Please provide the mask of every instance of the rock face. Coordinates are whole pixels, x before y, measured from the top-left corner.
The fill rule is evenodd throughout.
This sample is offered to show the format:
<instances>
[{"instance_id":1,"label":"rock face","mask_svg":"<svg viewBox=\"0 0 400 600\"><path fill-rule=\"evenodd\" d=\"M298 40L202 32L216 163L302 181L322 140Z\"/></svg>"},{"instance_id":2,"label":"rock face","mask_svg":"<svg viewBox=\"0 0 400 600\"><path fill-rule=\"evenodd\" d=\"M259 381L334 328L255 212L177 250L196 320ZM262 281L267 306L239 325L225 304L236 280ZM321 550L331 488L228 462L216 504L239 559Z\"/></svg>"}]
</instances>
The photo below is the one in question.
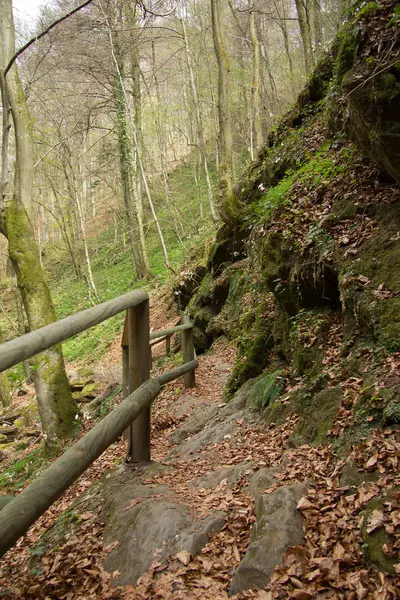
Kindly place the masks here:
<instances>
[{"instance_id":1,"label":"rock face","mask_svg":"<svg viewBox=\"0 0 400 600\"><path fill-rule=\"evenodd\" d=\"M268 495L264 494L259 495L256 501L255 511L257 519L257 523L254 527L252 540L233 578L230 590L231 595L256 586L262 588L267 585L276 566L280 564L282 556L289 546L295 546L305 542L302 525L302 518L296 507L299 500L309 485L304 483L294 485L280 487L274 492Z\"/></svg>"},{"instance_id":2,"label":"rock face","mask_svg":"<svg viewBox=\"0 0 400 600\"><path fill-rule=\"evenodd\" d=\"M117 570L121 573L116 582L122 585L135 584L137 580L148 568L154 560L163 561L169 556L184 550L193 556L199 553L209 540L209 536L220 531L225 523L225 514L218 510L202 520L193 522L193 518L188 508L174 499L172 494L166 487L143 485L131 482L125 483L122 497L111 496L105 508L106 517L105 538L107 542L119 542L116 547L106 559L104 566L110 572Z\"/></svg>"},{"instance_id":3,"label":"rock face","mask_svg":"<svg viewBox=\"0 0 400 600\"><path fill-rule=\"evenodd\" d=\"M400 184L400 69L397 62L390 69L376 75L374 71L375 67L366 65L358 66L346 74L344 81L344 88L348 96L349 116L350 120L349 130L353 138L378 166L383 171L392 177Z\"/></svg>"},{"instance_id":4,"label":"rock face","mask_svg":"<svg viewBox=\"0 0 400 600\"><path fill-rule=\"evenodd\" d=\"M187 528L190 523L190 512L180 504L164 500L151 500L143 502L119 515L108 524L105 533L106 541L119 541L118 545L111 553L105 561L105 568L110 571L118 570L121 574L117 582L122 585L135 584L138 578L150 565L153 561L156 550L162 551L164 545L170 545L181 530Z\"/></svg>"}]
</instances>

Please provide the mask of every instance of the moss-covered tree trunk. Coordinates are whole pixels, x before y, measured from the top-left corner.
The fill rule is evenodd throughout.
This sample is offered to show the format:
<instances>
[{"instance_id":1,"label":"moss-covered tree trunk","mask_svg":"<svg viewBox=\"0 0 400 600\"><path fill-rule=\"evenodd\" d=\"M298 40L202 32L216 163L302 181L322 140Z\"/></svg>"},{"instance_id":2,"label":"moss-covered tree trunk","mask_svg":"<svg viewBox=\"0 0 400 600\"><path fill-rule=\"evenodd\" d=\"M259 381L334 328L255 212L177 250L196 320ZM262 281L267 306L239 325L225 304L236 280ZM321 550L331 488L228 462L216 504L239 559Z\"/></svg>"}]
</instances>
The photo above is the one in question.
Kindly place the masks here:
<instances>
[{"instance_id":1,"label":"moss-covered tree trunk","mask_svg":"<svg viewBox=\"0 0 400 600\"><path fill-rule=\"evenodd\" d=\"M56 314L41 265L32 227L27 210L31 204L33 164L32 123L19 79L15 63L4 78L5 84L2 88L2 106L9 104L13 122L16 148L14 186L13 194L1 205L0 231L7 237L9 246L9 255L16 273L18 286L26 312L30 329L34 330L56 320ZM48 449L55 449L58 439L68 437L75 432L77 408L73 400L65 370L61 347L58 346L42 353L34 358L34 380L40 415ZM0 33L2 41L0 51L3 72L14 51L14 27L11 0L0 0Z\"/></svg>"},{"instance_id":2,"label":"moss-covered tree trunk","mask_svg":"<svg viewBox=\"0 0 400 600\"><path fill-rule=\"evenodd\" d=\"M306 73L309 73L313 66L314 59L312 47L311 27L310 26L309 15L307 11L309 4L303 0L295 0L297 14L298 16L299 25L302 41L304 56L305 63Z\"/></svg>"},{"instance_id":3,"label":"moss-covered tree trunk","mask_svg":"<svg viewBox=\"0 0 400 600\"><path fill-rule=\"evenodd\" d=\"M7 374L4 372L0 374L0 406L6 407L11 404L12 394L10 384L8 380ZM3 336L0 328L0 344L3 343Z\"/></svg>"},{"instance_id":4,"label":"moss-covered tree trunk","mask_svg":"<svg viewBox=\"0 0 400 600\"><path fill-rule=\"evenodd\" d=\"M238 209L235 195L233 191L233 152L232 131L230 101L230 89L229 60L222 30L222 4L221 0L211 0L211 6L213 37L215 53L218 66L218 102L219 124L219 150L220 154L219 175L219 189L218 208L221 218L228 226L233 227L236 222L238 214Z\"/></svg>"},{"instance_id":5,"label":"moss-covered tree trunk","mask_svg":"<svg viewBox=\"0 0 400 600\"><path fill-rule=\"evenodd\" d=\"M252 102L253 122L252 126L254 131L254 141L256 150L260 149L262 142L261 115L261 96L260 89L261 85L260 78L260 46L256 28L255 17L255 13L253 8L251 8L249 14L249 29L253 55L252 68Z\"/></svg>"}]
</instances>

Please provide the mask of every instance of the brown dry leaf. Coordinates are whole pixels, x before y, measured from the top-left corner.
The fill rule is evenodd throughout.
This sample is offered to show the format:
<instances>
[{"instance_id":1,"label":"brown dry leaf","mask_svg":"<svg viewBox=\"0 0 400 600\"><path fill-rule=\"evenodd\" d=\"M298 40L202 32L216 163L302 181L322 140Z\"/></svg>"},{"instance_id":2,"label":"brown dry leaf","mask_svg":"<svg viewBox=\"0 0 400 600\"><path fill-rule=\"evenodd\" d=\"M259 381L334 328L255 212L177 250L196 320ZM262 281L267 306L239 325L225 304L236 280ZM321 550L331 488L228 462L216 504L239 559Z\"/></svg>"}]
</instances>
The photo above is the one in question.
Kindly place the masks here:
<instances>
[{"instance_id":1,"label":"brown dry leaf","mask_svg":"<svg viewBox=\"0 0 400 600\"><path fill-rule=\"evenodd\" d=\"M175 555L175 558L179 560L183 565L188 566L191 561L192 557L190 553L186 551L181 551Z\"/></svg>"},{"instance_id":2,"label":"brown dry leaf","mask_svg":"<svg viewBox=\"0 0 400 600\"><path fill-rule=\"evenodd\" d=\"M376 530L384 526L384 516L383 512L377 509L376 509L369 515L366 530L368 534L369 534Z\"/></svg>"},{"instance_id":3,"label":"brown dry leaf","mask_svg":"<svg viewBox=\"0 0 400 600\"><path fill-rule=\"evenodd\" d=\"M316 507L316 505L311 502L310 501L308 498L304 497L302 497L299 501L296 508L301 511L304 511L317 508Z\"/></svg>"},{"instance_id":4,"label":"brown dry leaf","mask_svg":"<svg viewBox=\"0 0 400 600\"><path fill-rule=\"evenodd\" d=\"M313 594L304 590L297 589L293 591L292 591L289 597L298 600L308 600L313 597Z\"/></svg>"}]
</instances>

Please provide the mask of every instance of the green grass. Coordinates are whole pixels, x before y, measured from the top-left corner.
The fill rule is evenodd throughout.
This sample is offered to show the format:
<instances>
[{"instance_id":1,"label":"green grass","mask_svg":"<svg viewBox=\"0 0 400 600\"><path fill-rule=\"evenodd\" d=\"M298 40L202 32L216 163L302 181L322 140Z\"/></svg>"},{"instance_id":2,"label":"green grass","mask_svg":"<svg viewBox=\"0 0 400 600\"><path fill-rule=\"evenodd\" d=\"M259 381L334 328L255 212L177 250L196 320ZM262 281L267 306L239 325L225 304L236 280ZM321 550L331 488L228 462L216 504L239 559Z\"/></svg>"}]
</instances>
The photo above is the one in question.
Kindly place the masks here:
<instances>
[{"instance_id":1,"label":"green grass","mask_svg":"<svg viewBox=\"0 0 400 600\"><path fill-rule=\"evenodd\" d=\"M255 218L264 222L270 218L276 211L291 203L294 194L296 196L296 186L304 186L306 192L314 190L323 184L328 184L336 178L343 175L349 168L355 155L355 149L351 146L343 148L338 155L337 150L326 145L295 172L289 170L284 178L275 186L268 189L265 195L252 207Z\"/></svg>"},{"instance_id":2,"label":"green grass","mask_svg":"<svg viewBox=\"0 0 400 600\"><path fill-rule=\"evenodd\" d=\"M113 223L88 240L93 274L100 302L104 302L134 289L143 289L149 292L171 279L172 272L166 267L158 235L148 209L145 209L146 240L152 280L137 280L126 225L121 219L118 224L118 239L115 243ZM169 185L176 208L182 222L181 241L177 237L173 225L173 211L168 209L163 188L155 184L152 194L158 218L162 228L171 266L177 273L194 248L198 251L205 247L215 232L215 226L212 221L208 204L205 178L201 177L197 187L194 180L193 165L190 158L169 174ZM58 319L71 315L92 306L85 281L78 281L74 275L70 258L62 242L45 245L43 261ZM93 364L107 352L114 340L120 338L124 317L122 313L64 342L62 347L67 362ZM10 339L17 334L9 322L16 322L16 311L10 282L2 288L1 297L2 305L8 309L9 320L0 316L0 322L5 340ZM19 365L11 371L12 388L24 380L23 371ZM215 164L210 163L210 174L215 192L216 180ZM200 221L199 197L203 204L203 219ZM81 248L81 264L85 268L84 254Z\"/></svg>"},{"instance_id":3,"label":"green grass","mask_svg":"<svg viewBox=\"0 0 400 600\"><path fill-rule=\"evenodd\" d=\"M0 489L8 489L12 491L18 491L28 483L32 477L37 476L39 469L46 465L47 461L42 448L37 448L23 458L15 462L2 472L0 476Z\"/></svg>"},{"instance_id":4,"label":"green grass","mask_svg":"<svg viewBox=\"0 0 400 600\"><path fill-rule=\"evenodd\" d=\"M145 215L145 222L149 224L146 235L149 262L152 280L136 280L134 264L127 234L121 235L125 229L123 222L119 224L120 239L115 243L113 226L101 232L98 236L89 240L93 274L100 301L106 301L134 289L143 289L149 292L155 287L166 283L171 278L172 272L166 267L157 231L149 215ZM211 219L207 199L205 179L201 177L198 188L194 183L192 165L188 162L172 172L169 177L170 188L185 231L180 243L172 225L172 218L165 201L163 191L156 187L153 191L153 199L164 236L170 262L174 270L178 271L193 246L200 247L213 235L215 228ZM86 284L75 278L69 258L64 248L57 244L46 249L45 268L49 276L50 287L58 318L66 317L91 306ZM63 352L67 361L95 363L121 334L124 315L120 314L63 343ZM199 223L199 195L203 202L203 221ZM211 168L211 176L215 181L215 174Z\"/></svg>"}]
</instances>

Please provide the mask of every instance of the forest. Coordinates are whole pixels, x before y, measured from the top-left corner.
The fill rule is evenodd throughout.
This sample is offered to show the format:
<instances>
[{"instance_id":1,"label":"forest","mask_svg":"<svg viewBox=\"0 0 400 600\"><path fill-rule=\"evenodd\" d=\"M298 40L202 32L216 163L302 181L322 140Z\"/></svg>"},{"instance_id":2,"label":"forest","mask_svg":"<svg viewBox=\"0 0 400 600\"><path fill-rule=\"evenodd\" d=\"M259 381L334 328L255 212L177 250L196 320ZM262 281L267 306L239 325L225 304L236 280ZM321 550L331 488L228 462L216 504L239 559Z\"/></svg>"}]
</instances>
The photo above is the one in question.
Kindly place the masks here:
<instances>
[{"instance_id":1,"label":"forest","mask_svg":"<svg viewBox=\"0 0 400 600\"><path fill-rule=\"evenodd\" d=\"M400 279L400 7L394 0L91 0L54 0L42 5L30 23L11 0L0 0L1 171L0 178L0 549L0 596L6 598L246 599L321 598L394 600L399 595L400 553Z\"/></svg>"}]
</instances>

